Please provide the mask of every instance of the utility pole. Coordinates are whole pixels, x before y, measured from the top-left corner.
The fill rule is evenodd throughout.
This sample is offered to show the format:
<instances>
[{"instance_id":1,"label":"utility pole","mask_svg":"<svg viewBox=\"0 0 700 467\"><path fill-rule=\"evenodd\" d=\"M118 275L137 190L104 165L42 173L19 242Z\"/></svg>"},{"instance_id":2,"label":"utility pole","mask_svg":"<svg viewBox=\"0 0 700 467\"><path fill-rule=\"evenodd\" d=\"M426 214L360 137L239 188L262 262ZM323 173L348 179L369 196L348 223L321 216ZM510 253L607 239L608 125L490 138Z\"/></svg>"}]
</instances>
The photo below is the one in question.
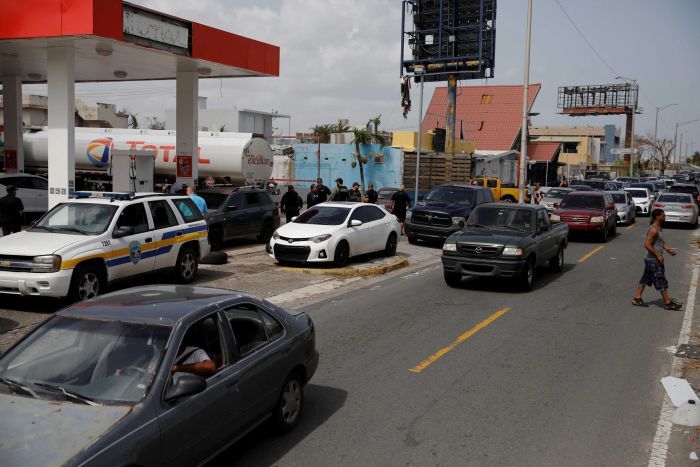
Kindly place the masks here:
<instances>
[{"instance_id":1,"label":"utility pole","mask_svg":"<svg viewBox=\"0 0 700 467\"><path fill-rule=\"evenodd\" d=\"M528 0L527 29L526 38L524 76L523 93L523 104L520 154L519 165L519 203L525 204L525 186L527 175L528 162L527 153L528 129L528 116L529 108L528 97L529 79L530 57L531 33L532 11L532 0Z\"/></svg>"},{"instance_id":2,"label":"utility pole","mask_svg":"<svg viewBox=\"0 0 700 467\"><path fill-rule=\"evenodd\" d=\"M658 121L659 113L667 108L679 104L673 103L672 104L668 104L660 107L656 107L656 115L655 120L654 135L653 139L654 143L654 151L656 152L660 162L660 169L666 166L660 161L663 155L658 148L657 134L658 126Z\"/></svg>"}]
</instances>

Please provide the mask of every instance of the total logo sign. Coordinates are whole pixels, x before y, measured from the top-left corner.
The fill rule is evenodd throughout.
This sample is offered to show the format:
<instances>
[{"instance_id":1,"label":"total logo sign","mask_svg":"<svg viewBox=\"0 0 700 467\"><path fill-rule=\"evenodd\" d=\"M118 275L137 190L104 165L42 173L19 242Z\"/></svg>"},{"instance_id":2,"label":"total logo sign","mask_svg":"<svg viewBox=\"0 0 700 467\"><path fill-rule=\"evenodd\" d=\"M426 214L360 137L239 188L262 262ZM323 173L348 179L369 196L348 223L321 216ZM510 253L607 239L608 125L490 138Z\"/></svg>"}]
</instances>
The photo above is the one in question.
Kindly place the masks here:
<instances>
[{"instance_id":1,"label":"total logo sign","mask_svg":"<svg viewBox=\"0 0 700 467\"><path fill-rule=\"evenodd\" d=\"M111 151L114 150L114 144L111 137L102 138L96 139L90 142L87 147L87 157L91 164L99 168L105 167L109 164Z\"/></svg>"}]
</instances>

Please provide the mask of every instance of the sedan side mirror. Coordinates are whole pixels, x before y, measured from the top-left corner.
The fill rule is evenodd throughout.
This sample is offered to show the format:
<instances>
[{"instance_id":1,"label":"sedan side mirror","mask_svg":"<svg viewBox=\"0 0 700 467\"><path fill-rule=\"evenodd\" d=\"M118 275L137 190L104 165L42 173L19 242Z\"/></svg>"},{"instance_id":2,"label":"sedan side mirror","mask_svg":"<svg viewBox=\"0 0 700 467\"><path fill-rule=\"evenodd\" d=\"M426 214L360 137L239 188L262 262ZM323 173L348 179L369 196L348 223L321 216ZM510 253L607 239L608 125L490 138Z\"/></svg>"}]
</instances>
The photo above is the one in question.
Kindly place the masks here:
<instances>
[{"instance_id":1,"label":"sedan side mirror","mask_svg":"<svg viewBox=\"0 0 700 467\"><path fill-rule=\"evenodd\" d=\"M299 217L297 216L293 216L291 219L292 223L293 222Z\"/></svg>"},{"instance_id":2,"label":"sedan side mirror","mask_svg":"<svg viewBox=\"0 0 700 467\"><path fill-rule=\"evenodd\" d=\"M122 226L117 228L116 228L113 233L113 238L121 238L129 236L134 234L134 228L130 226Z\"/></svg>"},{"instance_id":3,"label":"sedan side mirror","mask_svg":"<svg viewBox=\"0 0 700 467\"><path fill-rule=\"evenodd\" d=\"M192 374L182 374L177 378L176 382L169 387L164 397L164 401L169 401L203 392L207 387L207 382L203 377Z\"/></svg>"},{"instance_id":4,"label":"sedan side mirror","mask_svg":"<svg viewBox=\"0 0 700 467\"><path fill-rule=\"evenodd\" d=\"M358 227L362 225L363 223L362 221L355 219L353 220L351 220L349 224L349 227Z\"/></svg>"}]
</instances>

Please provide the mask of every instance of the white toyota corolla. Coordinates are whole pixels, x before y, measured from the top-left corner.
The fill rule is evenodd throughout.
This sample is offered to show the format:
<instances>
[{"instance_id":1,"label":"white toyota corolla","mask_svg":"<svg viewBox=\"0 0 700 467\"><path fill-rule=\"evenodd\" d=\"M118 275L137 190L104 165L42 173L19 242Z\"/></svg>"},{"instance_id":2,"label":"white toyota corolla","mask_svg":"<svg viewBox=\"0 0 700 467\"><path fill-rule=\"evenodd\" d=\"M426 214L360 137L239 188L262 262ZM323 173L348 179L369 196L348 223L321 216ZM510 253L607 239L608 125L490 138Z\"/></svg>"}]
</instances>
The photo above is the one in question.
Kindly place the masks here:
<instances>
[{"instance_id":1,"label":"white toyota corolla","mask_svg":"<svg viewBox=\"0 0 700 467\"><path fill-rule=\"evenodd\" d=\"M400 230L400 226L395 216L387 212L384 208L371 204L348 202L327 202L315 206L305 211L291 222L282 226L275 231L267 247L270 256L281 262L331 262L338 267L346 265L350 257L375 252L382 251L388 256L393 256L396 251Z\"/></svg>"}]
</instances>

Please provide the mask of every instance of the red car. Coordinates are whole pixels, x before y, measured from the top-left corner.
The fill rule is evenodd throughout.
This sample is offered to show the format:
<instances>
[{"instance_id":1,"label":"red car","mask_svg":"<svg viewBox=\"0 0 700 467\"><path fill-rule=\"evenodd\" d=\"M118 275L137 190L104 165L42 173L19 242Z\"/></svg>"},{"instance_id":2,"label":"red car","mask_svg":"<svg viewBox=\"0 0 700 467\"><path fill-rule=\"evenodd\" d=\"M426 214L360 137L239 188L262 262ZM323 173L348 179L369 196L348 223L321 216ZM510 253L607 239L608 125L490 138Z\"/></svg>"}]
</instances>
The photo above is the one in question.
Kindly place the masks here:
<instances>
[{"instance_id":1,"label":"red car","mask_svg":"<svg viewBox=\"0 0 700 467\"><path fill-rule=\"evenodd\" d=\"M574 192L567 194L553 212L550 218L551 222L567 222L570 232L589 232L597 234L602 242L606 242L609 236L616 236L616 209L614 201L610 193L592 191L590 192Z\"/></svg>"}]
</instances>

